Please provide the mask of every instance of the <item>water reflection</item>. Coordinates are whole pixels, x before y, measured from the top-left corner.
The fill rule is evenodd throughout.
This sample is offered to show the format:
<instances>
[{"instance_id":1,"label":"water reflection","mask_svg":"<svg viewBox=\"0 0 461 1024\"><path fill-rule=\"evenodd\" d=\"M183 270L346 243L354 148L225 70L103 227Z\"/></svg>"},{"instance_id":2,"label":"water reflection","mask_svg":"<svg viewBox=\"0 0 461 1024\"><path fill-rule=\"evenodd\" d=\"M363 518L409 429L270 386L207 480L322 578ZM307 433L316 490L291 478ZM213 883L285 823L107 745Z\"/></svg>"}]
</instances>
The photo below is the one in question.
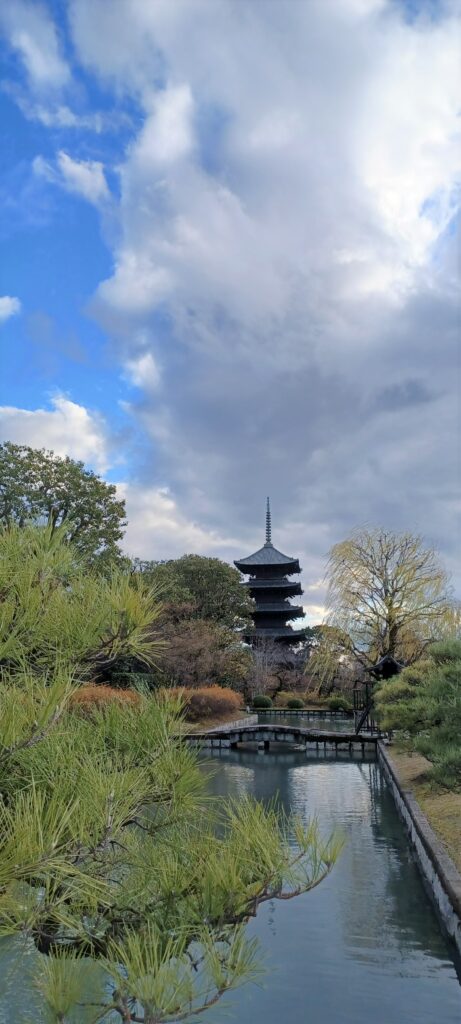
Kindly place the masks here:
<instances>
[{"instance_id":1,"label":"water reflection","mask_svg":"<svg viewBox=\"0 0 461 1024\"><path fill-rule=\"evenodd\" d=\"M311 893L288 902L273 901L261 907L256 919L249 924L248 933L259 936L268 971L262 987L248 986L229 995L225 1005L220 1005L202 1017L211 1024L368 1024L461 1024L461 991L456 974L454 953L441 931L409 849L394 803L375 760L352 759L348 754L311 756L293 750L266 754L253 751L232 751L204 759L210 792L221 798L249 793L268 803L277 793L284 806L306 818L316 815L325 834L338 825L346 834L348 843L332 875ZM31 980L38 953L23 939L0 939L0 1024L40 1024L44 1021Z\"/></svg>"},{"instance_id":2,"label":"water reflection","mask_svg":"<svg viewBox=\"0 0 461 1024\"><path fill-rule=\"evenodd\" d=\"M352 717L322 717L310 714L297 715L286 712L282 715L266 713L258 714L258 721L262 724L274 724L293 725L298 726L316 731L339 732L349 732L354 731L354 723Z\"/></svg>"},{"instance_id":3,"label":"water reflection","mask_svg":"<svg viewBox=\"0 0 461 1024\"><path fill-rule=\"evenodd\" d=\"M338 824L347 836L346 848L331 877L311 893L289 902L264 905L248 929L259 937L267 956L269 971L263 989L246 988L229 996L229 1018L244 1024L279 1024L280 1020L296 1024L370 1024L459 1024L461 1017L461 991L456 974L453 951L440 928L414 862L394 804L377 763L337 758L309 759L302 753L263 754L242 751L226 753L212 759L218 770L210 782L211 791L222 796L246 792L268 802L277 792L284 806L307 818L316 814L325 834ZM221 1007L207 1017L211 1024L225 1019Z\"/></svg>"}]
</instances>

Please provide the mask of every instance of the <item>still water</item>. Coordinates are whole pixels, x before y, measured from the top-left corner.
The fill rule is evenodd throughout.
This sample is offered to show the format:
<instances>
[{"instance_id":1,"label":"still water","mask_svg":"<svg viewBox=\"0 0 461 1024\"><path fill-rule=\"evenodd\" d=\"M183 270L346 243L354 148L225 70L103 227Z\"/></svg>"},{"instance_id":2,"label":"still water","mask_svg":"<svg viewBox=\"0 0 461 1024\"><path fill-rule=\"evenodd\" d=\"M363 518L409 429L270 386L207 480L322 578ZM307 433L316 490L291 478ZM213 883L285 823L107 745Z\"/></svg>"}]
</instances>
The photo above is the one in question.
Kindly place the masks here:
<instances>
[{"instance_id":1,"label":"still water","mask_svg":"<svg viewBox=\"0 0 461 1024\"><path fill-rule=\"evenodd\" d=\"M297 715L291 714L287 711L282 715L271 715L270 713L258 714L258 722L262 724L274 724L292 725L307 729L314 731L339 732L354 732L354 721L353 717L347 717L333 716L324 718L320 716L309 714Z\"/></svg>"},{"instance_id":2,"label":"still water","mask_svg":"<svg viewBox=\"0 0 461 1024\"><path fill-rule=\"evenodd\" d=\"M461 1024L461 995L453 949L443 934L422 883L391 796L375 761L352 760L348 755L307 759L305 754L287 751L281 753L229 752L204 759L210 792L219 798L249 793L264 801L272 799L277 792L283 805L306 818L316 815L325 834L338 825L346 835L346 846L332 874L314 891L291 901L263 905L247 930L259 938L267 973L260 986L247 986L229 995L227 1000L202 1017L204 1024L349 1024ZM0 939L0 1024L45 1024L45 1016L31 981L39 955L18 940ZM73 1024L83 1024L80 1018L72 1017Z\"/></svg>"},{"instance_id":3,"label":"still water","mask_svg":"<svg viewBox=\"0 0 461 1024\"><path fill-rule=\"evenodd\" d=\"M260 940L268 972L261 987L248 986L231 994L226 1001L226 1010L221 1006L205 1015L210 1024L227 1020L245 1024L412 1024L461 1024L461 991L452 946L443 935L413 859L390 793L376 761L319 759L307 761L305 754L240 752L227 752L209 759L215 772L210 780L210 790L219 797L249 794L268 801L277 791L284 806L306 818L316 815L325 834L338 825L346 835L346 846L332 874L315 890L291 901L263 905L248 930Z\"/></svg>"}]
</instances>

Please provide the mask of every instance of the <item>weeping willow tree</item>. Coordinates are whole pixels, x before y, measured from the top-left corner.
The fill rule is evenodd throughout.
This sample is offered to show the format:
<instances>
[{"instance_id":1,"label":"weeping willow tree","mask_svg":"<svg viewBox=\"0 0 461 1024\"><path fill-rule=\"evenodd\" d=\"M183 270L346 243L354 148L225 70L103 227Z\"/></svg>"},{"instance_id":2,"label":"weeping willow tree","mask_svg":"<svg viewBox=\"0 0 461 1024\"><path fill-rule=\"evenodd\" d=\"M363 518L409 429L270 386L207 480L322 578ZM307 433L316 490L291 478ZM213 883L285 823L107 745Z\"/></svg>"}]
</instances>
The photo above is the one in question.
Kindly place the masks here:
<instances>
[{"instance_id":1,"label":"weeping willow tree","mask_svg":"<svg viewBox=\"0 0 461 1024\"><path fill-rule=\"evenodd\" d=\"M426 546L422 538L408 533L398 534L380 529L373 530L363 529L355 532L350 538L333 546L330 553L326 575L328 582L326 629L323 640L309 665L327 676L335 671L341 659L349 658L364 669L370 669L386 654L408 664L421 657L428 644L453 632L454 612L450 604L447 574L434 550Z\"/></svg>"},{"instance_id":2,"label":"weeping willow tree","mask_svg":"<svg viewBox=\"0 0 461 1024\"><path fill-rule=\"evenodd\" d=\"M35 987L41 999L41 1020L59 1024L116 1020L152 1024L183 1020L203 1012L236 985L259 976L259 961L255 945L245 934L245 923L267 899L291 897L316 886L331 870L342 843L335 837L322 838L315 823L308 825L246 799L217 808L207 799L196 755L181 741L181 714L178 702L141 695L136 706L113 705L84 714L71 700L78 681L127 651L149 663L157 656L155 622L159 612L158 597L141 582L116 575L102 581L91 576L58 532L13 529L0 535L0 663L2 667L0 730L0 936L21 936L26 948L38 951Z\"/></svg>"}]
</instances>

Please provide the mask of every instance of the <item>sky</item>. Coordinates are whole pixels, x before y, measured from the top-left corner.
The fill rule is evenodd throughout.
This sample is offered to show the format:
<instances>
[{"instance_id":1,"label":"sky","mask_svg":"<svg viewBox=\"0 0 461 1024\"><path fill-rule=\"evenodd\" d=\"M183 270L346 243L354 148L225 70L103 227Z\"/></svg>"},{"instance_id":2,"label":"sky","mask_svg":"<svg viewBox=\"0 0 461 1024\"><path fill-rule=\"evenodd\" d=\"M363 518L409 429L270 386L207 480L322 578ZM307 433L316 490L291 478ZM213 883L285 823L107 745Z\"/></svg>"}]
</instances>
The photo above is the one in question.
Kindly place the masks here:
<instances>
[{"instance_id":1,"label":"sky","mask_svg":"<svg viewBox=\"0 0 461 1024\"><path fill-rule=\"evenodd\" d=\"M0 156L0 438L76 457L117 486L126 500L129 524L123 546L134 557L158 559L194 552L233 561L263 544L266 494L271 496L274 544L302 561L307 621L317 622L323 614L325 561L330 547L361 526L416 532L438 549L461 594L459 511L459 259L461 54L460 5L452 0L12 0L0 10L1 47L0 100L3 141Z\"/></svg>"}]
</instances>

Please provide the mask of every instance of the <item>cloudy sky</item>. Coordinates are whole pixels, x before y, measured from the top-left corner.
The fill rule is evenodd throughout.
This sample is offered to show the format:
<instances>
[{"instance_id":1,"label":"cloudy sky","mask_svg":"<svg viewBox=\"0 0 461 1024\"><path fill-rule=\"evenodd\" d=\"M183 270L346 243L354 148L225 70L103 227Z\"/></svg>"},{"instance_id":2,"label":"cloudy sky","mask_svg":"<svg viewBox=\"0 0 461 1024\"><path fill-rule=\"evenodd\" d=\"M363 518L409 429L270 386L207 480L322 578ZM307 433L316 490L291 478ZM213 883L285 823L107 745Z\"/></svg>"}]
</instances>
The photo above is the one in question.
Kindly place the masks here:
<instances>
[{"instance_id":1,"label":"cloudy sky","mask_svg":"<svg viewBox=\"0 0 461 1024\"><path fill-rule=\"evenodd\" d=\"M456 353L459 313L457 247L460 194L460 9L456 0L68 0L9 0L0 14L3 54L0 95L3 135L0 190L2 203L0 313L2 383L0 426L2 438L69 453L119 485L128 509L127 551L154 559L194 551L233 560L261 546L266 496L272 497L275 544L302 559L308 616L318 621L323 600L323 566L329 546L361 523L420 532L440 549L447 567L456 571L458 499Z\"/></svg>"}]
</instances>

